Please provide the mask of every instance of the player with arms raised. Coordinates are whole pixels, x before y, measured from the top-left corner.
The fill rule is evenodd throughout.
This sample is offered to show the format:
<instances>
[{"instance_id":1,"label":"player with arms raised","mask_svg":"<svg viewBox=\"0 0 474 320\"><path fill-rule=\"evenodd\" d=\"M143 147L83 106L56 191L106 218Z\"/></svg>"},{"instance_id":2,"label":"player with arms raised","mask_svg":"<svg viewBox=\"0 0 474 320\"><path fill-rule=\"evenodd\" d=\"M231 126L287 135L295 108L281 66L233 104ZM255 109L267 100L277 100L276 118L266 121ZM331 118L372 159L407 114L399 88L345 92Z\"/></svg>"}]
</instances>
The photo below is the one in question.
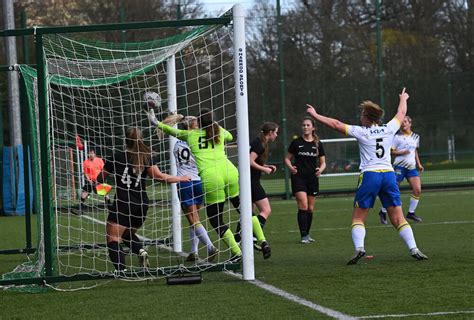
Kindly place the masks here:
<instances>
[{"instance_id":1,"label":"player with arms raised","mask_svg":"<svg viewBox=\"0 0 474 320\"><path fill-rule=\"evenodd\" d=\"M355 254L348 262L348 264L355 264L366 254L364 244L366 232L365 223L369 210L373 205L378 195L383 205L387 209L390 220L409 249L412 257L418 260L424 260L429 259L417 247L412 228L405 219L401 206L400 192L391 163L390 150L395 135L407 113L407 101L409 97L404 88L399 96L399 104L397 112L394 118L384 125L380 124L384 111L376 104L370 101L364 101L360 106L361 112L360 119L362 126L348 125L338 120L318 114L311 105L307 105L307 111L314 119L335 130L358 139L360 154L360 168L361 172L354 202L354 208L352 216L352 238L355 249Z\"/></svg>"}]
</instances>

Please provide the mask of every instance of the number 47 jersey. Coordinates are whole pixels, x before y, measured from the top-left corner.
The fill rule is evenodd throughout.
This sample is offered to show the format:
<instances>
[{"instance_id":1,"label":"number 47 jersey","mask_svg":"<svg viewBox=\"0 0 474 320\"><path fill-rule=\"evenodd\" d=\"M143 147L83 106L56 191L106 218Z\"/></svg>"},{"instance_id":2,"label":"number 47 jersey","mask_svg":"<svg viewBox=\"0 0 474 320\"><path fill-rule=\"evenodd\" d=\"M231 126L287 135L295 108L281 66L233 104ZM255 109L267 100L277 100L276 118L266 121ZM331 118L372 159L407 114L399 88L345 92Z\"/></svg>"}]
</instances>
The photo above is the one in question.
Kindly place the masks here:
<instances>
[{"instance_id":1,"label":"number 47 jersey","mask_svg":"<svg viewBox=\"0 0 474 320\"><path fill-rule=\"evenodd\" d=\"M346 126L346 135L351 136L357 139L359 145L360 159L361 161L359 169L363 172L368 171L393 171L393 168L391 164L391 158L390 151L394 137L400 126L400 121L396 118L394 118L386 124L381 126L375 125L369 127L349 125Z\"/></svg>"}]
</instances>

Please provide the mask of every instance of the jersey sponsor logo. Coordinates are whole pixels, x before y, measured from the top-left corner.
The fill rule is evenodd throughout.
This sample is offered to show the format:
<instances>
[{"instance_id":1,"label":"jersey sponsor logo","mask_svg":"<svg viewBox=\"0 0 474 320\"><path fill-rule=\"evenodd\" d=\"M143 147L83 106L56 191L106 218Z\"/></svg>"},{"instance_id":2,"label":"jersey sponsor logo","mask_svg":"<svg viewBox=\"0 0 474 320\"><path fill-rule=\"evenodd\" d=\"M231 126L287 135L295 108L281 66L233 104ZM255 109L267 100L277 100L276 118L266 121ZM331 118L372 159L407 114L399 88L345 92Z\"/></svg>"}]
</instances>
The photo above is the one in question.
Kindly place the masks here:
<instances>
[{"instance_id":1,"label":"jersey sponsor logo","mask_svg":"<svg viewBox=\"0 0 474 320\"><path fill-rule=\"evenodd\" d=\"M385 132L384 128L373 128L375 129L371 129L369 130L370 134L378 134L385 133Z\"/></svg>"},{"instance_id":2,"label":"jersey sponsor logo","mask_svg":"<svg viewBox=\"0 0 474 320\"><path fill-rule=\"evenodd\" d=\"M302 156L306 156L315 157L317 156L317 154L312 152L298 152L298 155Z\"/></svg>"}]
</instances>

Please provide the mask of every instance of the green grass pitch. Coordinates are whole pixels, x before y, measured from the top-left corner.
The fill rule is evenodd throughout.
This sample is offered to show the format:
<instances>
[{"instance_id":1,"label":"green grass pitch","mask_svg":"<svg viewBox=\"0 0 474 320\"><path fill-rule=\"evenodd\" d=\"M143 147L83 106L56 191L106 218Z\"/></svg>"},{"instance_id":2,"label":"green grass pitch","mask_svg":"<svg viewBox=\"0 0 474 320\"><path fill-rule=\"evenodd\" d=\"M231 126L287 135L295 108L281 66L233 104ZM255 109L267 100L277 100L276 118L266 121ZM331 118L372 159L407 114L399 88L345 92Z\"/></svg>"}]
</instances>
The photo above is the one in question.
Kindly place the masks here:
<instances>
[{"instance_id":1,"label":"green grass pitch","mask_svg":"<svg viewBox=\"0 0 474 320\"><path fill-rule=\"evenodd\" d=\"M474 190L423 192L417 214L424 218L422 223L411 223L419 247L431 260L417 261L410 257L409 252L393 227L381 225L378 220L378 207L371 211L367 223L366 251L375 258L363 261L353 267L345 265L353 252L350 230L352 196L318 197L317 202L311 235L317 242L307 245L300 245L296 216L295 200L272 200L273 213L265 228L266 235L272 247L272 258L264 261L259 252L255 252L256 279L313 304L353 317L376 316L382 317L411 315L403 319L474 319L474 215L473 204ZM255 285L224 273L203 273L204 280L200 285L167 286L163 279L143 282L99 281L100 286L91 289L72 292L53 291L37 294L3 291L1 295L0 319L21 318L53 319L116 318L205 319L322 319L331 317L302 304L283 298ZM24 223L22 217L0 217L1 249L24 248ZM25 255L0 255L0 274L10 271L25 259ZM406 205L409 199L409 193L403 193L402 198ZM431 314L442 312L438 317Z\"/></svg>"}]
</instances>

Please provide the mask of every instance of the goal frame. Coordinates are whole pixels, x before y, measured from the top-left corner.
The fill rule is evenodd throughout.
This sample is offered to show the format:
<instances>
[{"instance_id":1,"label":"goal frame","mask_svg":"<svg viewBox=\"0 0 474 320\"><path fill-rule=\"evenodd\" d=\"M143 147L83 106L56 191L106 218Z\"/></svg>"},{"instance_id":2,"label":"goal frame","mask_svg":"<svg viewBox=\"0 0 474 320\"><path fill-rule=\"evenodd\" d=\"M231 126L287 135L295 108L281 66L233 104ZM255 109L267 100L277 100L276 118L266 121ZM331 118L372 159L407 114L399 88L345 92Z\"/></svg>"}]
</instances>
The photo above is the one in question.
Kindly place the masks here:
<instances>
[{"instance_id":1,"label":"goal frame","mask_svg":"<svg viewBox=\"0 0 474 320\"><path fill-rule=\"evenodd\" d=\"M9 286L35 284L42 285L70 281L94 280L108 278L114 278L114 275L96 274L78 274L71 276L65 276L57 275L53 252L55 239L54 232L55 222L52 200L53 194L52 190L53 182L50 164L51 160L51 143L49 139L48 86L43 40L43 35L54 34L133 30L138 29L176 28L195 26L224 25L233 24L233 34L235 93L237 128L238 136L237 143L239 150L247 150L249 145L248 126L248 107L245 39L244 10L242 4L235 4L232 9L232 15L225 15L218 18L122 23L81 26L42 27L6 30L0 31L0 37L14 37L31 36L35 37L38 106L39 114L39 131L33 141L39 137L39 143L42 147L39 152L33 147L37 144L32 142L34 157L38 160L36 164L42 173L42 177L37 176L36 184L41 183L41 205L39 209L43 218L42 230L37 230L43 234L44 250L44 265L41 277L26 277L8 280L0 280L0 286ZM243 280L255 280L251 219L252 211L250 189L250 162L248 152L240 152L238 156L240 177L241 219L242 228ZM211 267L209 271L216 271L238 269L241 264L225 263ZM28 115L28 121L30 125L36 122L31 110ZM157 270L156 276L164 275L163 270ZM151 275L148 270L146 274Z\"/></svg>"}]
</instances>

